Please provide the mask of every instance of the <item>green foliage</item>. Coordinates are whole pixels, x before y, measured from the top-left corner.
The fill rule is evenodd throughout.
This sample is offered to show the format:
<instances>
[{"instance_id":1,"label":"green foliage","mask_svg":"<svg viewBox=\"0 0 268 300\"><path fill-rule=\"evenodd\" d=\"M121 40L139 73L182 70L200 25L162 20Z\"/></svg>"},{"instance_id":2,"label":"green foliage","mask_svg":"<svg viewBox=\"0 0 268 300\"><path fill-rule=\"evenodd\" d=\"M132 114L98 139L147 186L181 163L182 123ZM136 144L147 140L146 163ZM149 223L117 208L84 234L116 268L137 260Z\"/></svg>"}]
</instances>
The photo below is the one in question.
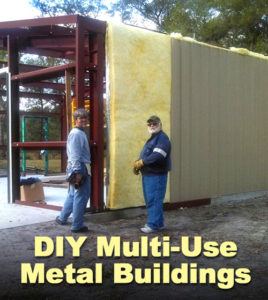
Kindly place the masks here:
<instances>
[{"instance_id":1,"label":"green foliage","mask_svg":"<svg viewBox=\"0 0 268 300\"><path fill-rule=\"evenodd\" d=\"M25 126L25 141L45 141L45 129L44 131L45 120L39 119L26 119ZM49 118L48 139L50 141L57 141L61 140L60 131L61 126L61 122L60 118L52 117L50 118Z\"/></svg>"},{"instance_id":2,"label":"green foliage","mask_svg":"<svg viewBox=\"0 0 268 300\"><path fill-rule=\"evenodd\" d=\"M39 9L44 16L54 16L62 14L78 14L86 16L96 17L103 11L108 9L104 3L106 2L102 0L90 0L92 1L84 0L32 0L31 5Z\"/></svg>"},{"instance_id":3,"label":"green foliage","mask_svg":"<svg viewBox=\"0 0 268 300\"><path fill-rule=\"evenodd\" d=\"M7 51L3 50L0 50L0 61L6 61L7 59Z\"/></svg>"},{"instance_id":4,"label":"green foliage","mask_svg":"<svg viewBox=\"0 0 268 300\"><path fill-rule=\"evenodd\" d=\"M159 30L167 33L174 32L180 32L182 35L196 38L197 40L224 47L242 47L259 53L268 54L268 0L169 0L165 1L161 0L150 0L146 1L136 0L119 0L113 6L113 10L120 13L123 21L129 21L133 23L137 15L140 15L143 19L153 21L157 26Z\"/></svg>"},{"instance_id":5,"label":"green foliage","mask_svg":"<svg viewBox=\"0 0 268 300\"><path fill-rule=\"evenodd\" d=\"M268 0L202 0L190 0L188 1L177 1L177 4L165 18L162 24L163 29L168 32L180 32L184 35L195 37L197 40L225 47L240 47L264 54L268 54Z\"/></svg>"},{"instance_id":6,"label":"green foliage","mask_svg":"<svg viewBox=\"0 0 268 300\"><path fill-rule=\"evenodd\" d=\"M40 155L40 151L27 151L26 154L26 166L29 167L36 168L40 170L44 170L45 163L44 162L44 158ZM57 173L61 172L61 166L60 153L55 154L55 151L49 151L49 173ZM2 157L0 151L0 158L1 156L0 165L0 170L4 170L6 171L8 167L8 163L6 158ZM19 297L15 299L30 299L28 298L21 298L21 293ZM20 165L22 165L22 162L20 162ZM39 298L42 299L47 299L45 298ZM32 299L36 299L38 298L34 298Z\"/></svg>"},{"instance_id":7,"label":"green foliage","mask_svg":"<svg viewBox=\"0 0 268 300\"><path fill-rule=\"evenodd\" d=\"M146 20L150 20L156 24L159 30L163 29L162 28L162 23L164 19L170 12L175 6L178 0L149 0L145 1L139 0L120 0L112 4L112 10L115 14L115 12L119 12L123 21L129 21L132 23L138 15L142 17Z\"/></svg>"},{"instance_id":8,"label":"green foliage","mask_svg":"<svg viewBox=\"0 0 268 300\"><path fill-rule=\"evenodd\" d=\"M179 32L183 35L194 36L198 34L201 29L205 24L211 20L216 13L212 5L214 1L202 0L190 0L186 1L177 1L176 5L172 9L168 15L166 15L161 25L164 30L168 32Z\"/></svg>"}]
</instances>

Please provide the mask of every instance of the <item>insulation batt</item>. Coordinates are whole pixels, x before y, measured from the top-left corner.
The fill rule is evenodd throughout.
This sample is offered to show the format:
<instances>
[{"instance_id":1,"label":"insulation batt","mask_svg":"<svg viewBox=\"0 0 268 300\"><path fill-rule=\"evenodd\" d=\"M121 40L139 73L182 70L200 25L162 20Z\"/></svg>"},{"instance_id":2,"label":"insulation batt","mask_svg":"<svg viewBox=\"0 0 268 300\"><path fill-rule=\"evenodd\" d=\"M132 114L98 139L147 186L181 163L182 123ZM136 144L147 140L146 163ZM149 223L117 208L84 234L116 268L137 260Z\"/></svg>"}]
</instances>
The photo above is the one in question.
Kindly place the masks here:
<instances>
[{"instance_id":1,"label":"insulation batt","mask_svg":"<svg viewBox=\"0 0 268 300\"><path fill-rule=\"evenodd\" d=\"M150 115L157 115L161 118L163 125L163 130L170 136L170 113L171 91L171 40L170 36L126 25L109 23L108 27L106 44L107 50L107 63L109 68L110 122L109 152L110 156L109 189L107 208L114 209L139 206L144 205L141 184L141 176L134 176L132 170L133 162L137 159L141 149L144 144L149 137L146 124L146 121ZM166 195L166 201L169 201L169 184Z\"/></svg>"}]
</instances>

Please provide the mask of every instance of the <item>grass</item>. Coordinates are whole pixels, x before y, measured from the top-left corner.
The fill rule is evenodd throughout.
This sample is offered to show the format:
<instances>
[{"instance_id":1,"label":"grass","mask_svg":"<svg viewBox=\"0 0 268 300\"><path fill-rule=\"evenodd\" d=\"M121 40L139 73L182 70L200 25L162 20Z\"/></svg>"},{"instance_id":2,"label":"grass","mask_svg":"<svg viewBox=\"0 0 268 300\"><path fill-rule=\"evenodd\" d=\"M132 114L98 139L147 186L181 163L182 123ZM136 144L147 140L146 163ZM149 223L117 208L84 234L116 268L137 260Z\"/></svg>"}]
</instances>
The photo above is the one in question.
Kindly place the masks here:
<instances>
[{"instance_id":1,"label":"grass","mask_svg":"<svg viewBox=\"0 0 268 300\"><path fill-rule=\"evenodd\" d=\"M61 160L59 159L49 159L49 173L57 173L61 172ZM31 160L27 159L26 162L26 167L31 167L39 169L44 170L45 166L44 160ZM0 169L5 170L7 169L7 160L0 160ZM20 167L22 165L21 161L20 163Z\"/></svg>"}]
</instances>

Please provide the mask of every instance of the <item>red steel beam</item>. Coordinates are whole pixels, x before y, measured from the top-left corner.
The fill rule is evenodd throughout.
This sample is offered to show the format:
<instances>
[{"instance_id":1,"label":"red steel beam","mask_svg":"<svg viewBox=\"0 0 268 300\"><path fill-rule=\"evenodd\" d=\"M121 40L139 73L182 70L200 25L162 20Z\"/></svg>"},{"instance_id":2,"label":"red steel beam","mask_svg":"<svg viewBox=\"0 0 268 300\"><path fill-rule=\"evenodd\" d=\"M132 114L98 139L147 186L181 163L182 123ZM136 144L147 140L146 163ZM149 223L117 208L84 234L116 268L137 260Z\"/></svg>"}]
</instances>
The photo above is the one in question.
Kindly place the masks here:
<instances>
[{"instance_id":1,"label":"red steel beam","mask_svg":"<svg viewBox=\"0 0 268 300\"><path fill-rule=\"evenodd\" d=\"M75 48L75 36L65 37L56 37L52 36L54 37L34 38L30 39L29 44L28 42L28 47L39 48L51 49L55 49L67 51L69 49L74 50Z\"/></svg>"},{"instance_id":2,"label":"red steel beam","mask_svg":"<svg viewBox=\"0 0 268 300\"><path fill-rule=\"evenodd\" d=\"M33 150L44 149L58 149L65 148L66 146L66 141L46 141L44 142L13 142L12 145L13 148L29 149ZM95 142L91 141L90 140L90 144L93 148L95 146Z\"/></svg>"},{"instance_id":3,"label":"red steel beam","mask_svg":"<svg viewBox=\"0 0 268 300\"><path fill-rule=\"evenodd\" d=\"M90 32L105 34L106 30L106 22L104 21L98 20L91 18L78 15L77 17L79 21L82 21L84 25L85 29L86 29Z\"/></svg>"},{"instance_id":4,"label":"red steel beam","mask_svg":"<svg viewBox=\"0 0 268 300\"><path fill-rule=\"evenodd\" d=\"M62 24L70 24L77 23L77 16L79 15L65 15L67 16L48 17L44 18L28 19L23 20L13 21L0 22L0 29L8 29L24 27L35 27L46 26Z\"/></svg>"},{"instance_id":5,"label":"red steel beam","mask_svg":"<svg viewBox=\"0 0 268 300\"><path fill-rule=\"evenodd\" d=\"M58 211L61 211L62 210L62 206L51 205L42 203L35 202L25 201L16 200L15 203L16 204L25 206L36 207L46 209Z\"/></svg>"},{"instance_id":6,"label":"red steel beam","mask_svg":"<svg viewBox=\"0 0 268 300\"><path fill-rule=\"evenodd\" d=\"M75 68L75 63L72 63L68 64L59 66L51 67L43 69L25 73L16 75L13 75L11 78L12 82L18 80L24 82L31 81L35 81L48 79L63 76L66 69L67 70L74 70Z\"/></svg>"},{"instance_id":7,"label":"red steel beam","mask_svg":"<svg viewBox=\"0 0 268 300\"><path fill-rule=\"evenodd\" d=\"M83 21L88 31L99 33L105 33L106 27L106 22L90 18L77 15L65 15L67 16L48 17L44 18L28 19L23 20L13 21L0 22L0 29L16 29L28 27L32 27L53 26L62 24L66 25L67 24L72 24L80 22L78 21Z\"/></svg>"},{"instance_id":8,"label":"red steel beam","mask_svg":"<svg viewBox=\"0 0 268 300\"><path fill-rule=\"evenodd\" d=\"M48 141L44 142L13 142L12 145L13 148L29 149L33 150L44 149L60 149L66 147L66 141L53 141L49 142Z\"/></svg>"},{"instance_id":9,"label":"red steel beam","mask_svg":"<svg viewBox=\"0 0 268 300\"><path fill-rule=\"evenodd\" d=\"M48 26L36 27L32 27L30 28L31 36L38 36L42 35L43 36L47 36L62 37L75 36L75 29L69 27L65 27L57 25L50 25Z\"/></svg>"},{"instance_id":10,"label":"red steel beam","mask_svg":"<svg viewBox=\"0 0 268 300\"><path fill-rule=\"evenodd\" d=\"M57 25L50 25L48 26L36 27L32 27L27 30L30 32L30 37L39 37L41 36L46 37L50 36L49 37L53 36L54 37L64 37L75 36L75 29L69 27L65 27Z\"/></svg>"},{"instance_id":11,"label":"red steel beam","mask_svg":"<svg viewBox=\"0 0 268 300\"><path fill-rule=\"evenodd\" d=\"M11 78L12 81L16 81L18 80L22 82L36 81L49 79L64 76L65 72L65 70L74 70L76 66L76 64L75 63L71 63L69 64L52 67L47 68L34 71L28 72L21 74L13 75ZM86 69L96 71L97 67L95 64L91 64L88 66L86 66ZM79 71L84 75L85 69L85 64L80 62L78 63L82 65L80 66L84 68Z\"/></svg>"},{"instance_id":12,"label":"red steel beam","mask_svg":"<svg viewBox=\"0 0 268 300\"><path fill-rule=\"evenodd\" d=\"M26 38L24 37L39 37L56 36L61 37L73 36L75 35L75 31L74 29L65 27L52 25L52 26L33 27L23 28L6 28L0 29L0 36L2 37L6 37L6 36L11 34L14 36Z\"/></svg>"},{"instance_id":13,"label":"red steel beam","mask_svg":"<svg viewBox=\"0 0 268 300\"><path fill-rule=\"evenodd\" d=\"M16 28L12 29L2 28L4 29L0 29L0 36L3 37L7 37L9 34L9 36L24 37L29 35L29 31L26 29L20 28ZM1 21L0 24L2 23Z\"/></svg>"},{"instance_id":14,"label":"red steel beam","mask_svg":"<svg viewBox=\"0 0 268 300\"><path fill-rule=\"evenodd\" d=\"M29 72L37 70L40 70L45 68L47 67L41 66L31 65L23 64L19 64L19 71L20 73Z\"/></svg>"}]
</instances>

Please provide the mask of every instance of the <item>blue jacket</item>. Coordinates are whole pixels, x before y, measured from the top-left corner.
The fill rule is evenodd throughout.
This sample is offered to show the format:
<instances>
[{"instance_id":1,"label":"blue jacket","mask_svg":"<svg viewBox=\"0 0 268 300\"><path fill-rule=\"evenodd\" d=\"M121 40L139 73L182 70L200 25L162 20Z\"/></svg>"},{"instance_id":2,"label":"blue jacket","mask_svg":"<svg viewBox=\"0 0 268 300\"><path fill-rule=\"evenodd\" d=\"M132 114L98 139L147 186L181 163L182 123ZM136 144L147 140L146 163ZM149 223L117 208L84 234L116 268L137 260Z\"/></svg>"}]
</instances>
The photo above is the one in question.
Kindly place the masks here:
<instances>
[{"instance_id":1,"label":"blue jacket","mask_svg":"<svg viewBox=\"0 0 268 300\"><path fill-rule=\"evenodd\" d=\"M165 174L171 170L171 158L170 160L171 145L170 141L167 135L161 130L160 132L153 134L148 140L144 146L140 154L139 159L143 159L144 166L140 169L143 175Z\"/></svg>"}]
</instances>

